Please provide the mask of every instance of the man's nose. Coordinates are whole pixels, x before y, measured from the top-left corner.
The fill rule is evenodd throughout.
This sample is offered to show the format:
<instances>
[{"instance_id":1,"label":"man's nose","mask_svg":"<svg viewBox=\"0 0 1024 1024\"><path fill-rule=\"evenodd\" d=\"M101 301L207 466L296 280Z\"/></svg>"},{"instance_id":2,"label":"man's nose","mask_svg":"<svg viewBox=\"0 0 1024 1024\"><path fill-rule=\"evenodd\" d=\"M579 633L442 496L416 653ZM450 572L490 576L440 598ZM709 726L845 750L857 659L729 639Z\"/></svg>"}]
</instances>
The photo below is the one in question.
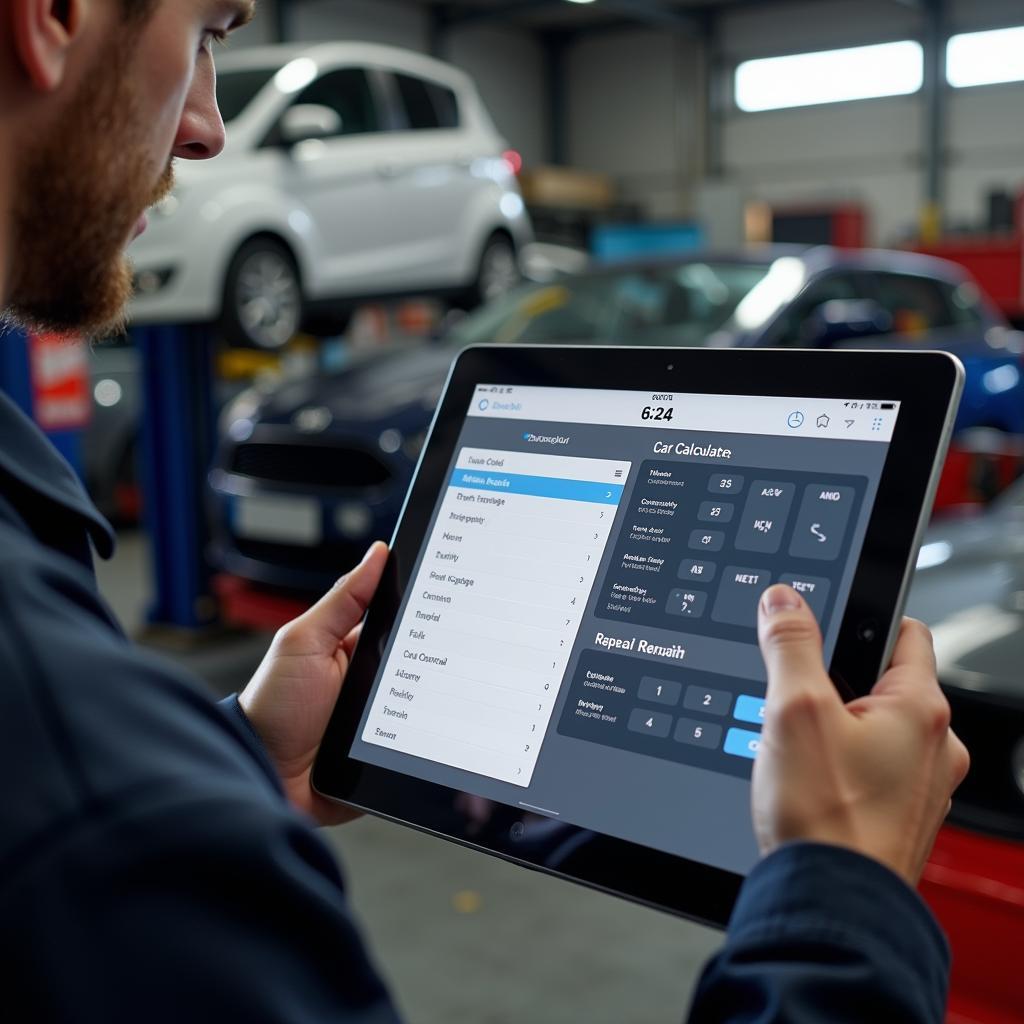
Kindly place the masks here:
<instances>
[{"instance_id":1,"label":"man's nose","mask_svg":"<svg viewBox=\"0 0 1024 1024\"><path fill-rule=\"evenodd\" d=\"M197 70L185 104L175 140L173 152L174 156L183 159L201 160L215 157L223 150L225 143L225 129L216 98L215 74L211 62L208 68L200 66Z\"/></svg>"}]
</instances>

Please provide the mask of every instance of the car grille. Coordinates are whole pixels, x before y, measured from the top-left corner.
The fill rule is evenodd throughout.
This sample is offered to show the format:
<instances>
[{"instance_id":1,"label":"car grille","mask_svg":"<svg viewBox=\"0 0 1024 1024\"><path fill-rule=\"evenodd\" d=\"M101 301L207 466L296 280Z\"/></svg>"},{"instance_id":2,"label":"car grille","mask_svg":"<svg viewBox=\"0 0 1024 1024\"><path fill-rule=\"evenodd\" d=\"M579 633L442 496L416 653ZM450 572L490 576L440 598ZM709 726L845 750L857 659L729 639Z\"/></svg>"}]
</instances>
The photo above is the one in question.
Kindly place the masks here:
<instances>
[{"instance_id":1,"label":"car grille","mask_svg":"<svg viewBox=\"0 0 1024 1024\"><path fill-rule=\"evenodd\" d=\"M237 474L280 483L352 489L382 487L392 478L391 470L383 461L370 452L358 448L329 446L320 444L290 444L248 443L239 445L232 455L230 471Z\"/></svg>"}]
</instances>

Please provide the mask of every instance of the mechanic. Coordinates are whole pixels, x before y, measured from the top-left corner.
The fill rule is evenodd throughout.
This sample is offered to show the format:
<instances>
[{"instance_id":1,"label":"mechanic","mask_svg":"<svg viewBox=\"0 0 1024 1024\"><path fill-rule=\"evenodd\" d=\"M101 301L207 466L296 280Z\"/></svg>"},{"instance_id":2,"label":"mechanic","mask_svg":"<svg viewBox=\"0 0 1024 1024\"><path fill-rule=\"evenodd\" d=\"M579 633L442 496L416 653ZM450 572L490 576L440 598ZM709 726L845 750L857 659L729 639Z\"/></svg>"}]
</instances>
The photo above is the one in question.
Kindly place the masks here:
<instances>
[{"instance_id":1,"label":"mechanic","mask_svg":"<svg viewBox=\"0 0 1024 1024\"><path fill-rule=\"evenodd\" d=\"M278 633L258 673L242 694L219 707L177 669L130 645L97 592L91 556L110 556L114 539L66 464L8 399L0 397L0 773L5 781L0 813L0 946L7 1004L25 1020L391 1022L397 1015L356 928L333 856L310 825L340 823L347 813L311 792L309 770L387 553L380 544L318 604ZM761 603L760 638L769 673L766 722L753 785L753 820L764 857L744 885L723 950L706 969L689 1015L693 1021L942 1021L950 957L943 935L913 888L967 763L967 753L949 729L949 709L937 685L930 637L920 624L905 622L892 667L869 696L844 707L825 673L816 621L794 590L774 587ZM214 90L213 42L252 16L252 0L0 0L0 305L9 324L101 335L120 324L132 280L123 249L143 226L142 212L171 187L171 160L214 158L225 142Z\"/></svg>"}]
</instances>

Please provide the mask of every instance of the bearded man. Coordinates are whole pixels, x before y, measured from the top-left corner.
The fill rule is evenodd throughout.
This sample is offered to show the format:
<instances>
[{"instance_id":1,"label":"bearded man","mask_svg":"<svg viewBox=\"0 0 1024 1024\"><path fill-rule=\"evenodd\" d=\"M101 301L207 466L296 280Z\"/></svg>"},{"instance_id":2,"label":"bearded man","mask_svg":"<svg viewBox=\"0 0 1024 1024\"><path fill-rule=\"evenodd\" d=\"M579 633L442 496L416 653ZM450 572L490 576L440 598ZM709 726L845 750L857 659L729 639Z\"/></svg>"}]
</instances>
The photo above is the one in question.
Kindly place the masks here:
<instances>
[{"instance_id":1,"label":"bearded man","mask_svg":"<svg viewBox=\"0 0 1024 1024\"><path fill-rule=\"evenodd\" d=\"M161 1021L388 1022L398 1017L358 935L334 858L311 826L341 823L349 813L312 792L309 771L388 553L380 543L316 605L278 633L256 676L241 695L216 706L192 679L128 643L96 588L92 555L109 556L114 539L69 469L36 428L0 395L0 952L8 1011L27 1021ZM937 686L929 636L918 624L905 624L891 670L853 714L841 704L825 672L816 620L794 590L770 589L761 606L760 635L770 678L763 742L755 771L754 822L765 857L745 884L724 949L705 972L690 1013L693 1021L941 1021L949 952L931 915L913 890L953 790L967 770L967 753L949 729L949 710ZM224 146L224 129L216 104L212 44L251 18L253 0L0 0L0 309L8 325L101 335L122 325L132 277L123 250L145 226L144 210L171 188L174 159L212 159Z\"/></svg>"}]
</instances>

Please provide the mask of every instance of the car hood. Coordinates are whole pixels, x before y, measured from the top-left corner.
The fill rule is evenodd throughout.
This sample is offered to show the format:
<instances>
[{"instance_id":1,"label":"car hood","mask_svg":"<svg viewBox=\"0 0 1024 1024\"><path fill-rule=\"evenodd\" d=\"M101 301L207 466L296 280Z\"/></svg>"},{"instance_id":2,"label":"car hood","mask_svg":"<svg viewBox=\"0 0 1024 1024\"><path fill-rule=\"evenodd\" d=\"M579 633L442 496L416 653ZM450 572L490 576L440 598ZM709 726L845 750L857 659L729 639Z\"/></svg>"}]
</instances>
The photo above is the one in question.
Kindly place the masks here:
<instances>
[{"instance_id":1,"label":"car hood","mask_svg":"<svg viewBox=\"0 0 1024 1024\"><path fill-rule=\"evenodd\" d=\"M1024 704L1024 509L1009 506L969 520L938 524L927 535L908 603L908 613L926 622L934 633L940 680L947 686L1004 697Z\"/></svg>"},{"instance_id":2,"label":"car hood","mask_svg":"<svg viewBox=\"0 0 1024 1024\"><path fill-rule=\"evenodd\" d=\"M261 423L290 423L295 415L304 408L321 407L329 410L335 423L386 421L412 407L420 407L426 415L432 413L440 396L450 365L458 350L450 345L424 346L400 347L358 356L338 370L283 384L263 401L258 418Z\"/></svg>"},{"instance_id":3,"label":"car hood","mask_svg":"<svg viewBox=\"0 0 1024 1024\"><path fill-rule=\"evenodd\" d=\"M921 337L904 337L893 335L846 340L836 345L838 349L902 351L941 350L953 353L962 359L1019 359L1024 348L1024 334L1000 326L939 329Z\"/></svg>"}]
</instances>

